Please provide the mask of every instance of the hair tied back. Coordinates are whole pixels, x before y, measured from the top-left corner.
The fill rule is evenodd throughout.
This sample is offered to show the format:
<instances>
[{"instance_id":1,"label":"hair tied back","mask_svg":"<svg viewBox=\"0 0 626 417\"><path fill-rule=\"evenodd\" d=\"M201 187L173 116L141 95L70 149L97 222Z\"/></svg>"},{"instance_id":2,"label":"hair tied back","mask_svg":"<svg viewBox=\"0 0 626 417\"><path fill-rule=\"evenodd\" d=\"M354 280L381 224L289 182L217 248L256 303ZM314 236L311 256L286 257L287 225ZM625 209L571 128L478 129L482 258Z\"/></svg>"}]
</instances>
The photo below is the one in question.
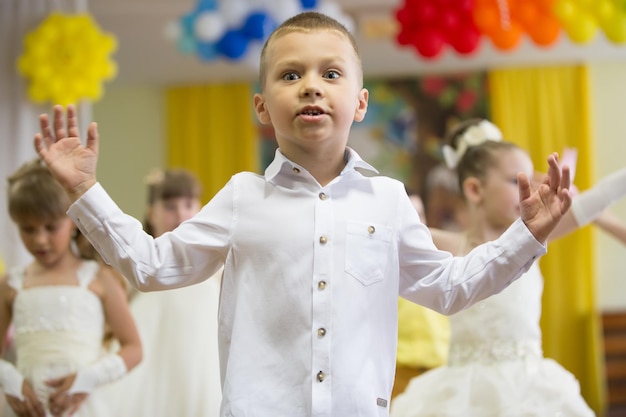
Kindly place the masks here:
<instances>
[{"instance_id":1,"label":"hair tied back","mask_svg":"<svg viewBox=\"0 0 626 417\"><path fill-rule=\"evenodd\" d=\"M483 120L477 124L466 129L459 137L456 143L457 148L455 149L449 145L444 145L442 150L443 152L444 159L448 168L455 169L468 148L472 146L477 146L487 141L501 141L503 136L499 128L488 120Z\"/></svg>"}]
</instances>

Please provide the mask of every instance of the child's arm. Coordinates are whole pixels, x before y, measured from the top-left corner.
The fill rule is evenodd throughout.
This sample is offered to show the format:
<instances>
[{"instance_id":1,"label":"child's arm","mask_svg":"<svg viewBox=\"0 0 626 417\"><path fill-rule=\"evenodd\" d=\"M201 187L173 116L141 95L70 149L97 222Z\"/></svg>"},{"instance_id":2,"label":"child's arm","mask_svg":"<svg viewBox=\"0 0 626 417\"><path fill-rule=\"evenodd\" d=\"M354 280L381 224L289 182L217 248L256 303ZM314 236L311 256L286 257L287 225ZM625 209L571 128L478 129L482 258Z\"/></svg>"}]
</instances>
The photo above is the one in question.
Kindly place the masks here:
<instances>
[{"instance_id":1,"label":"child's arm","mask_svg":"<svg viewBox=\"0 0 626 417\"><path fill-rule=\"evenodd\" d=\"M32 387L24 378L12 363L1 359L1 354L3 354L3 348L8 329L12 320L12 305L15 294L14 290L8 285L8 276L0 277L0 333L2 342L0 351L0 385L3 389L6 397L7 402L16 414L20 416L24 415L45 417L45 411L43 407Z\"/></svg>"},{"instance_id":2,"label":"child's arm","mask_svg":"<svg viewBox=\"0 0 626 417\"><path fill-rule=\"evenodd\" d=\"M64 119L63 106L54 106L53 127L51 125L47 114L41 114L40 119L41 133L36 134L34 140L35 147L39 155L55 177L63 186L73 200L77 199L96 183L96 170L99 141L96 122L92 122L88 127L86 143L83 147L79 134L76 111L73 105L68 105L67 112L67 127Z\"/></svg>"},{"instance_id":3,"label":"child's arm","mask_svg":"<svg viewBox=\"0 0 626 417\"><path fill-rule=\"evenodd\" d=\"M539 242L545 242L550 234L570 207L572 201L568 190L570 185L569 168L565 166L561 172L556 154L551 154L548 159L549 169L543 181L536 190L532 193L529 178L523 173L518 174L521 218L529 230Z\"/></svg>"},{"instance_id":4,"label":"child's arm","mask_svg":"<svg viewBox=\"0 0 626 417\"><path fill-rule=\"evenodd\" d=\"M99 386L119 379L136 366L142 360L142 350L140 337L128 305L126 292L116 276L114 270L107 266L102 266L98 274L94 291L100 294L106 319L115 337L119 342L120 348L118 352L105 355L96 362L72 375L49 381L49 385L58 389L50 397L51 409L61 410L72 413L76 411L89 393Z\"/></svg>"},{"instance_id":5,"label":"child's arm","mask_svg":"<svg viewBox=\"0 0 626 417\"><path fill-rule=\"evenodd\" d=\"M594 221L594 224L613 237L620 241L626 245L626 224L619 218L611 212L605 210L599 215L598 215Z\"/></svg>"},{"instance_id":6,"label":"child's arm","mask_svg":"<svg viewBox=\"0 0 626 417\"><path fill-rule=\"evenodd\" d=\"M563 217L557 226L550 235L549 240L554 240L585 226L591 222L595 222L601 229L604 223L600 217L604 216L604 213L608 207L625 196L626 196L626 168L623 168L599 180L593 187L573 197L571 208ZM606 214L607 225L609 228L613 225L618 227L615 221L620 222L609 214ZM606 231L611 233L611 229ZM599 223L596 221L600 219Z\"/></svg>"}]
</instances>

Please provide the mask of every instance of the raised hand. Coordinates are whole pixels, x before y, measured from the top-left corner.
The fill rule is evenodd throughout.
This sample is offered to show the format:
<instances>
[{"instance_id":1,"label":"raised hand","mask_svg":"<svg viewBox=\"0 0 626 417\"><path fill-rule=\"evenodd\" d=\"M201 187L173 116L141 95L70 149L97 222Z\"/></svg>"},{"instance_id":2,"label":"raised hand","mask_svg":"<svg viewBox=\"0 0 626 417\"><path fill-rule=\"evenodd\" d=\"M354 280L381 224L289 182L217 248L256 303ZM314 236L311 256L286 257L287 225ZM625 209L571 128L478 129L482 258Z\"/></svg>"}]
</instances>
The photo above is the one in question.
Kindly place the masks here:
<instances>
[{"instance_id":1,"label":"raised hand","mask_svg":"<svg viewBox=\"0 0 626 417\"><path fill-rule=\"evenodd\" d=\"M98 138L97 125L93 122L89 125L87 134L86 145L82 144L79 134L76 111L74 106L68 105L66 118L62 106L55 106L52 128L47 114L40 115L40 123L41 133L36 134L34 138L34 145L40 157L47 165L54 176L63 186L74 201L96 183L96 168L98 153Z\"/></svg>"},{"instance_id":2,"label":"raised hand","mask_svg":"<svg viewBox=\"0 0 626 417\"><path fill-rule=\"evenodd\" d=\"M551 232L569 208L571 204L571 196L569 192L570 182L570 172L567 166L560 169L558 161L558 155L554 153L548 157L549 169L543 180L533 193L528 177L520 172L518 176L521 218L531 232L539 242L545 242Z\"/></svg>"}]
</instances>

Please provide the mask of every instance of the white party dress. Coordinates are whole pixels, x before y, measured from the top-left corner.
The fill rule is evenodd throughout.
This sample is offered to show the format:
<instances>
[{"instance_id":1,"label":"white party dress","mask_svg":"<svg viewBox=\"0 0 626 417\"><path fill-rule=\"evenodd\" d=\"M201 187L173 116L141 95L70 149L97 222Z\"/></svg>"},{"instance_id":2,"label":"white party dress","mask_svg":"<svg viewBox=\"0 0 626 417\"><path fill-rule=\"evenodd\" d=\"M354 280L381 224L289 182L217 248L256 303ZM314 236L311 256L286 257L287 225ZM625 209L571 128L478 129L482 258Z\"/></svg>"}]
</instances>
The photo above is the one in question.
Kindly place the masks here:
<instances>
[{"instance_id":1,"label":"white party dress","mask_svg":"<svg viewBox=\"0 0 626 417\"><path fill-rule=\"evenodd\" d=\"M76 286L66 285L42 286L23 288L24 270L20 268L14 269L10 272L8 283L16 292L13 308L14 339L16 354L16 367L31 384L46 410L46 416L52 416L48 408L48 398L53 390L45 385L46 380L67 375L97 360L103 353L102 345L104 330L105 318L100 298L87 288L98 272L99 264L94 261L84 261L78 271L78 281ZM90 394L73 417L112 417L107 405L99 396L98 388ZM12 410L8 410L7 415L13 416Z\"/></svg>"},{"instance_id":2,"label":"white party dress","mask_svg":"<svg viewBox=\"0 0 626 417\"><path fill-rule=\"evenodd\" d=\"M450 317L451 338L448 365L432 370L412 379L405 391L391 402L390 417L593 417L593 413L581 396L578 382L573 375L552 359L543 358L540 326L541 302L543 278L536 262L524 275L499 294L490 297Z\"/></svg>"},{"instance_id":3,"label":"white party dress","mask_svg":"<svg viewBox=\"0 0 626 417\"><path fill-rule=\"evenodd\" d=\"M219 297L221 278L221 270L215 276L198 284L182 288L155 292L137 293L131 300L130 307L141 337L143 350L143 361L124 378L104 387L104 395L113 407L113 416L120 417L218 417L222 398L217 334Z\"/></svg>"}]
</instances>

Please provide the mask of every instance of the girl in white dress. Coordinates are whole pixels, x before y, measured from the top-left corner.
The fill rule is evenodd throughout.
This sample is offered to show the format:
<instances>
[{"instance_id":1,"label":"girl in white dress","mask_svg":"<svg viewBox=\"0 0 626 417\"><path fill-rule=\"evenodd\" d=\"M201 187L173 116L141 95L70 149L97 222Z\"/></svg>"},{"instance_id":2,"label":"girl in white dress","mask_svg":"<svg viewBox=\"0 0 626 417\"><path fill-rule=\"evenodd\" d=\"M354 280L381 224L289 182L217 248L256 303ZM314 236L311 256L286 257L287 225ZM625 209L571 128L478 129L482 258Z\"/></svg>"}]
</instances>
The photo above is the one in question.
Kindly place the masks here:
<instances>
[{"instance_id":1,"label":"girl in white dress","mask_svg":"<svg viewBox=\"0 0 626 417\"><path fill-rule=\"evenodd\" d=\"M0 384L4 390L10 408L9 415L28 416L52 416L111 417L107 404L98 398L100 386L122 377L141 360L141 341L128 307L126 295L117 275L113 270L93 260L83 259L72 244L77 232L74 224L65 214L71 202L64 190L43 164L37 160L25 164L9 178L8 196L9 214L18 227L22 242L34 258L28 266L12 269L0 279L0 334L5 335L9 326L13 321L16 364L0 360ZM116 354L105 354L102 348L106 327L119 342L120 348Z\"/></svg>"},{"instance_id":2,"label":"girl in white dress","mask_svg":"<svg viewBox=\"0 0 626 417\"><path fill-rule=\"evenodd\" d=\"M594 415L581 396L578 382L573 375L553 360L543 357L540 324L543 278L536 262L526 274L499 294L490 297L450 317L451 334L448 364L413 379L404 392L391 402L391 417L538 417L551 416L590 417ZM523 172L532 177L533 165L527 153L512 143L503 142L499 129L488 121L472 119L460 125L451 135L452 147L444 147L447 165L457 169L461 189L468 205L469 226L465 232L453 232L431 229L435 245L460 257L484 242L496 239L520 214L517 174ZM550 240L560 237L592 221L609 205L626 194L626 168L598 182L594 188L574 198L572 208L563 218L550 236Z\"/></svg>"},{"instance_id":3,"label":"girl in white dress","mask_svg":"<svg viewBox=\"0 0 626 417\"><path fill-rule=\"evenodd\" d=\"M221 273L213 277L197 285L168 291L144 293L136 292L131 295L131 310L139 329L144 349L144 360L130 375L107 388L105 394L115 405L115 416L150 417L163 417L180 416L219 417L221 390L217 334L217 323ZM148 204L144 229L155 237L170 231L199 211L201 207L201 184L193 174L184 169L169 169L164 171L155 171L147 178L148 188Z\"/></svg>"}]
</instances>

